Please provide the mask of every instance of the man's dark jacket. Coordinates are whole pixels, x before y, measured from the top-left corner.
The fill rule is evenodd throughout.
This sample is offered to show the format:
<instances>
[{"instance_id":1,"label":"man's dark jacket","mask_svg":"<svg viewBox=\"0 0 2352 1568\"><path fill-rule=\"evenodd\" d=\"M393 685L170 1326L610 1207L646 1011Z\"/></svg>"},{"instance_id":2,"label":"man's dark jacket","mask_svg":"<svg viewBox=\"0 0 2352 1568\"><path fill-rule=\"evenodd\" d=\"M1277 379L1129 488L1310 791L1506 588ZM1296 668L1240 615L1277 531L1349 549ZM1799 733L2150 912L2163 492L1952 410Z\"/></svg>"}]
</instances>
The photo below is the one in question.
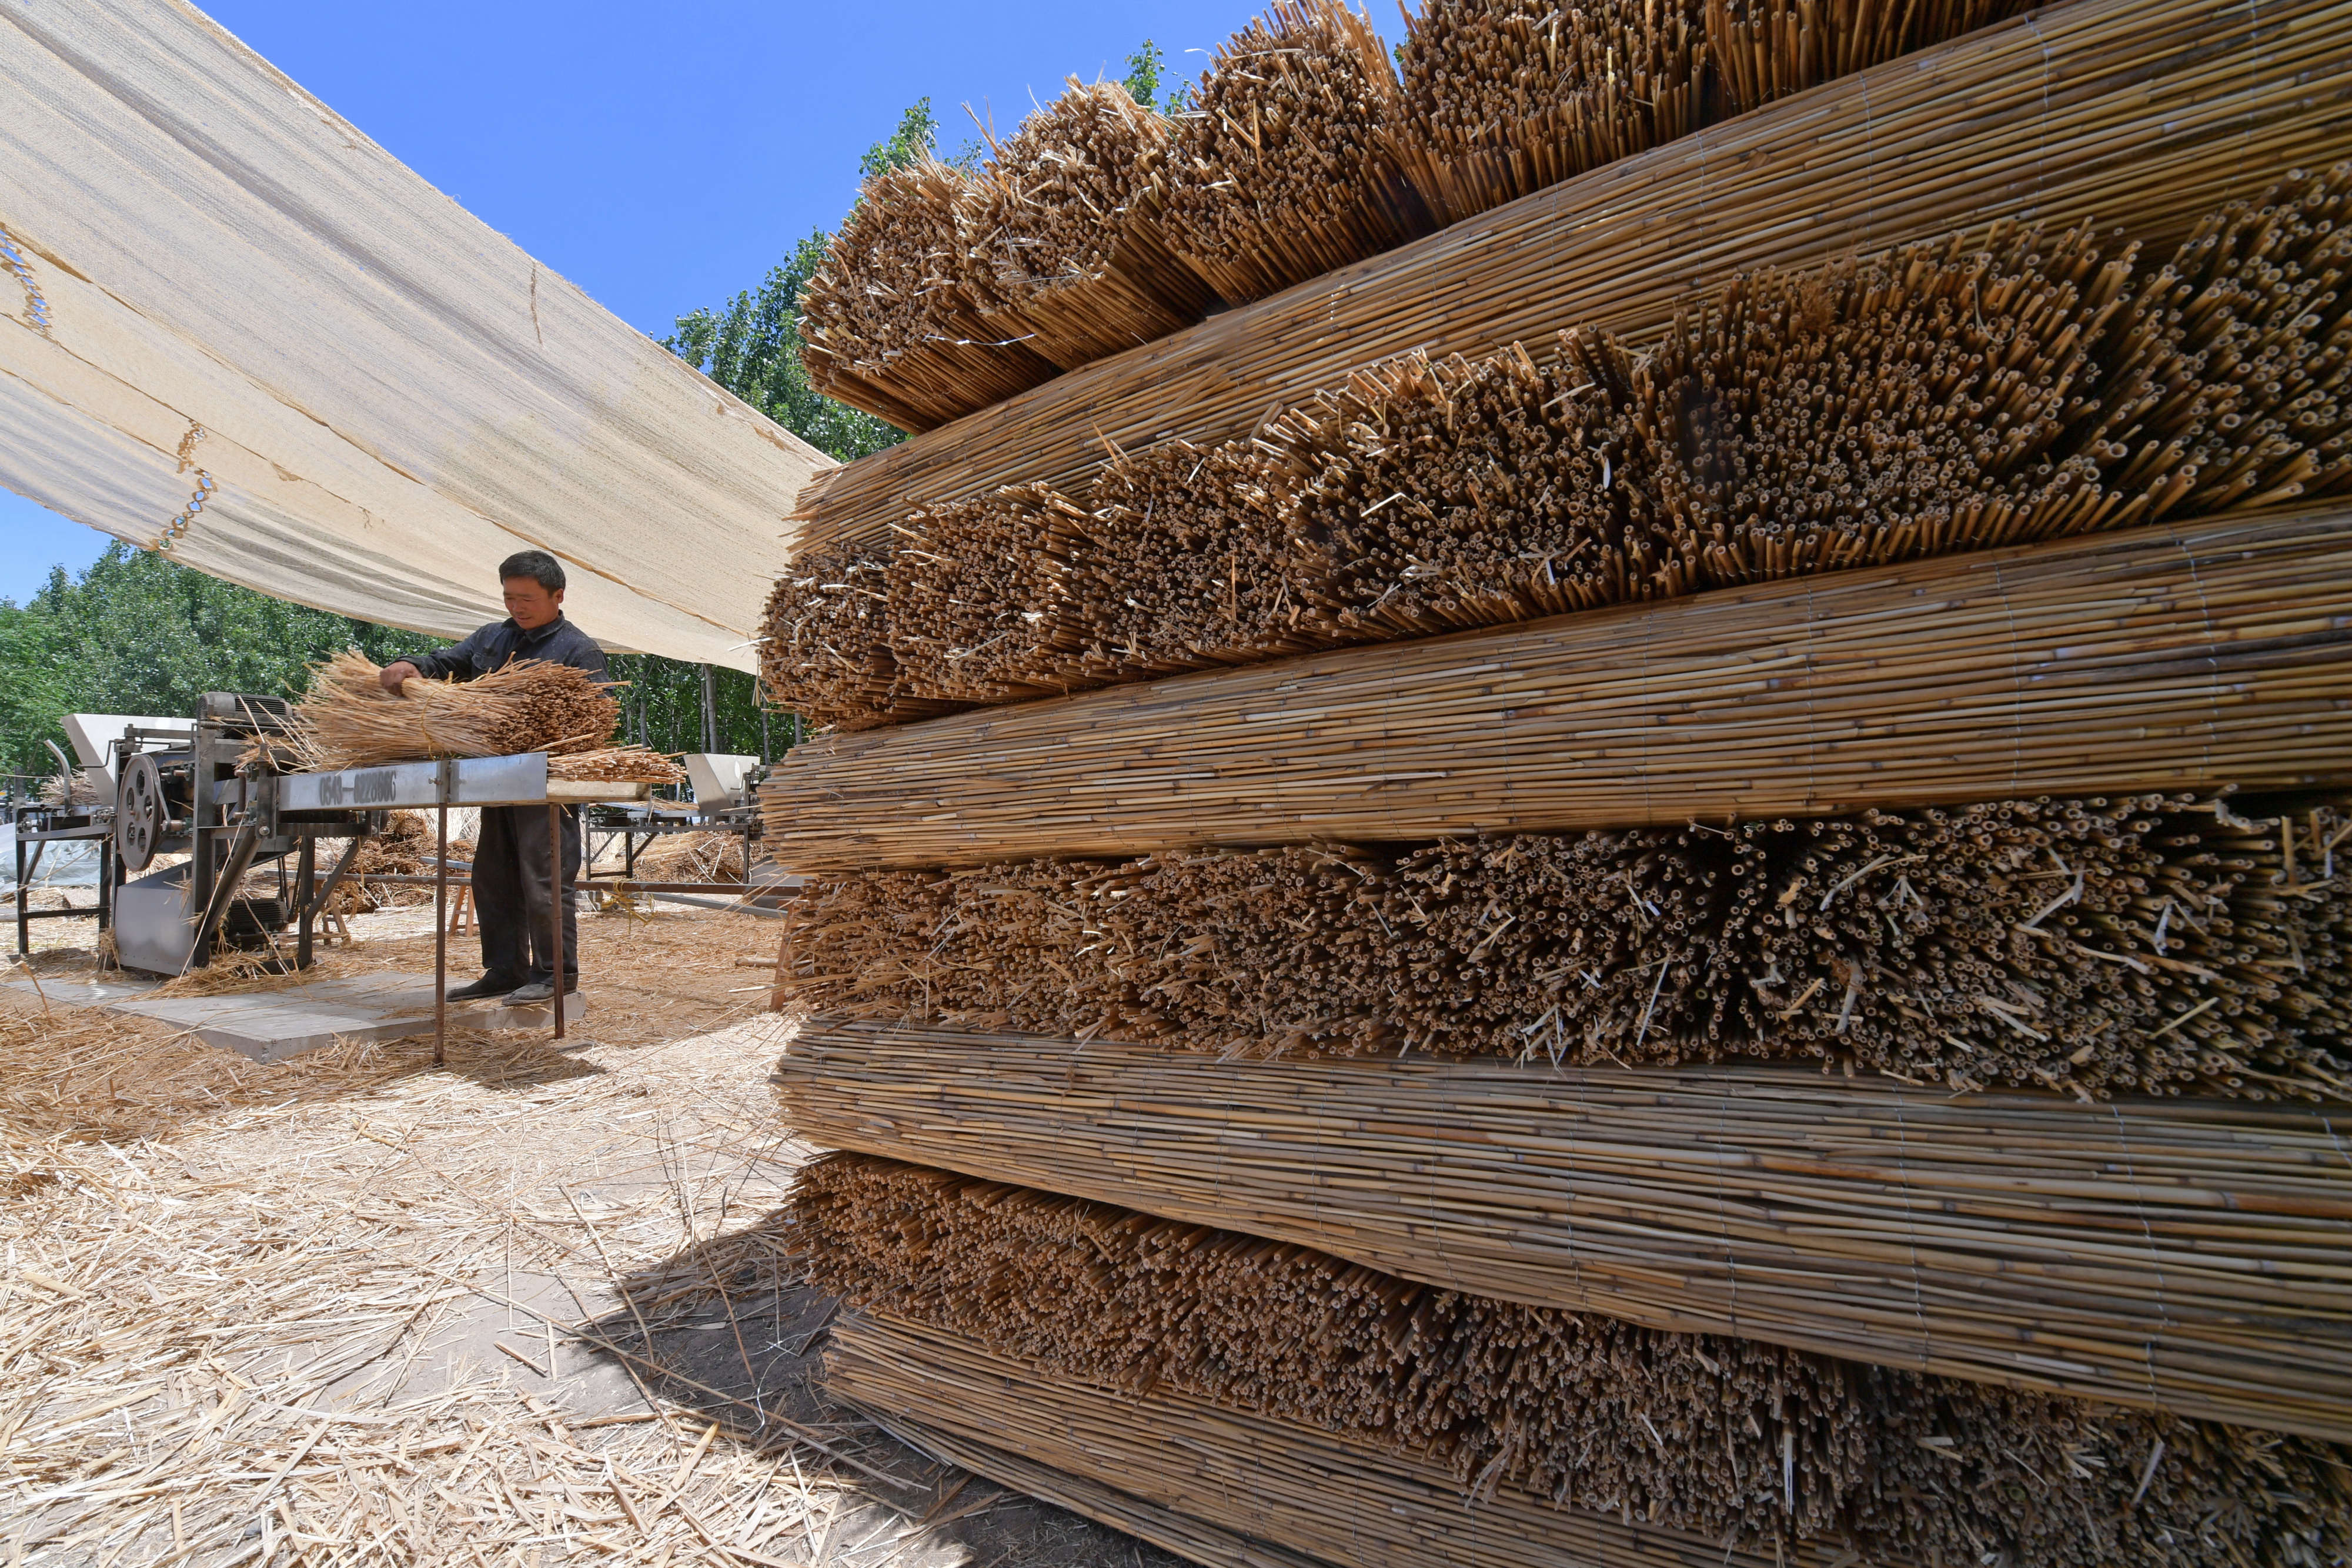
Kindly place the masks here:
<instances>
[{"instance_id":1,"label":"man's dark jacket","mask_svg":"<svg viewBox=\"0 0 2352 1568\"><path fill-rule=\"evenodd\" d=\"M541 661L580 668L599 682L609 678L605 655L589 637L562 614L554 622L527 632L510 619L483 626L464 640L440 652L408 659L427 678L451 677L463 683L501 668L516 659Z\"/></svg>"}]
</instances>

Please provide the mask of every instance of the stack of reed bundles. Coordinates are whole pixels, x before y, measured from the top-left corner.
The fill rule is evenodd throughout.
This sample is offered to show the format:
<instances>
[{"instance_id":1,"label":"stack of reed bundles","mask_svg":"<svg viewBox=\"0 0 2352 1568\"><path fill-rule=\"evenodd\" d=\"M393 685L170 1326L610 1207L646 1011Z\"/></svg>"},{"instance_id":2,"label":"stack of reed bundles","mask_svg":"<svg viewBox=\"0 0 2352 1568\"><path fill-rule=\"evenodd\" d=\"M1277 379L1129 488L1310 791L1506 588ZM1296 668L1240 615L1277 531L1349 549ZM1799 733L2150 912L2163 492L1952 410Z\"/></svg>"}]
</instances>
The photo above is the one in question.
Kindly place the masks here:
<instances>
[{"instance_id":1,"label":"stack of reed bundles","mask_svg":"<svg viewBox=\"0 0 2352 1568\"><path fill-rule=\"evenodd\" d=\"M2352 1092L2352 903L2336 872L2352 821L2337 803L2294 803L2250 818L2224 799L2153 796L1999 801L1965 809L1454 841L1384 853L1329 844L1237 852L1168 852L1125 862L1041 860L944 872L869 870L818 879L797 906L792 990L827 1014L1028 1033L1154 1041L1225 1054L1429 1052L1586 1066L1795 1059L1963 1092L1995 1086L2115 1093L2344 1099Z\"/></svg>"},{"instance_id":2,"label":"stack of reed bundles","mask_svg":"<svg viewBox=\"0 0 2352 1568\"><path fill-rule=\"evenodd\" d=\"M1531 1073L1515 1062L1426 1058L1244 1060L1118 1041L973 1033L922 1025L836 1022L803 1030L775 1067L783 1121L803 1140L1297 1243L1430 1285L1674 1331L1731 1334L1888 1365L2351 1442L2352 1287L2337 1266L2352 1239L2352 1165L2342 1159L2335 1108L2151 1097L2084 1104L2044 1092L1951 1094L1876 1076L1838 1081L1800 1067L1570 1068Z\"/></svg>"},{"instance_id":3,"label":"stack of reed bundles","mask_svg":"<svg viewBox=\"0 0 2352 1568\"><path fill-rule=\"evenodd\" d=\"M1189 269L1231 303L1252 301L1801 90L1965 36L2017 14L2018 0L1959 0L1898 7L1863 0L1832 6L1801 0L1619 0L1599 7L1555 9L1523 0L1431 0L1391 59L1365 16L1337 0L1284 0L1223 44L1178 118L1175 155L1161 167L1162 236ZM853 218L828 256L826 299L804 329L834 394L914 430L929 428L1041 382L1035 367L934 315L940 340L984 351L898 358L907 300L940 281L926 262L961 206L958 176L950 169L921 180L894 174L868 183L866 205L895 209ZM1066 335L1049 325L1047 358L1066 368L1129 344L1120 334ZM1018 245L1033 239L1023 211L998 204L965 225ZM875 238L885 231L916 237L911 256ZM879 305L878 312L840 308L848 297Z\"/></svg>"},{"instance_id":4,"label":"stack of reed bundles","mask_svg":"<svg viewBox=\"0 0 2352 1568\"><path fill-rule=\"evenodd\" d=\"M1563 1511L1619 1516L1757 1552L1832 1543L1877 1562L1998 1561L2024 1566L2141 1560L2185 1563L2327 1561L2352 1550L2352 1454L2335 1444L1832 1359L1738 1337L1675 1333L1426 1286L1294 1245L871 1157L841 1155L805 1169L793 1202L796 1236L818 1284L855 1304L1099 1386L1143 1396L1160 1387L1444 1467L1474 1500L1505 1479Z\"/></svg>"},{"instance_id":5,"label":"stack of reed bundles","mask_svg":"<svg viewBox=\"0 0 2352 1568\"><path fill-rule=\"evenodd\" d=\"M1002 339L1015 340L1064 371L1156 339L1201 319L1215 298L1210 285L1171 251L1162 230L1163 194L1173 143L1168 120L1115 83L1083 84L1073 77L1063 95L994 149L962 211L964 266L986 300L984 314Z\"/></svg>"},{"instance_id":6,"label":"stack of reed bundles","mask_svg":"<svg viewBox=\"0 0 2352 1568\"><path fill-rule=\"evenodd\" d=\"M1283 0L1221 46L1176 120L1176 151L1168 183L1164 229L1171 246L1229 303L1253 301L1411 240L1435 226L1388 145L1404 117L1403 100L1391 57L1367 16L1339 0Z\"/></svg>"},{"instance_id":7,"label":"stack of reed bundles","mask_svg":"<svg viewBox=\"0 0 2352 1568\"><path fill-rule=\"evenodd\" d=\"M814 389L912 431L933 428L1050 379L1056 367L988 322L986 311L1004 304L982 270L966 266L961 225L977 194L973 180L962 171L928 158L871 177L800 298L803 357Z\"/></svg>"},{"instance_id":8,"label":"stack of reed bundles","mask_svg":"<svg viewBox=\"0 0 2352 1568\"><path fill-rule=\"evenodd\" d=\"M1000 560L990 594L892 616L929 637L994 647L992 687L1013 697L1063 691L1299 650L1423 635L1856 567L2249 508L2352 488L2352 162L2208 215L2164 267L2139 268L2134 246L2103 247L2086 224L2062 234L2002 225L1979 247L1958 237L1799 274L1734 278L1645 350L1596 330L1568 334L1543 363L1519 346L1483 361L1394 361L1270 422L1266 434L1202 453L1182 442L1112 460L1095 482L1090 520L1049 487L1031 486L925 512L887 591L911 596L936 555ZM917 676L920 695L972 700L972 684ZM1027 517L1055 508L1068 524L1028 541ZM1022 620L1058 635L1002 636ZM1024 572L1024 549L1051 558Z\"/></svg>"},{"instance_id":9,"label":"stack of reed bundles","mask_svg":"<svg viewBox=\"0 0 2352 1568\"><path fill-rule=\"evenodd\" d=\"M780 858L806 870L961 865L1050 854L1130 858L1176 846L1255 846L1323 839L1363 842L1829 814L2017 798L2239 787L2269 791L2352 786L2352 507L2330 507L1947 558L1560 618L1517 628L1326 653L946 717L921 727L821 738L793 749L766 802L768 841Z\"/></svg>"},{"instance_id":10,"label":"stack of reed bundles","mask_svg":"<svg viewBox=\"0 0 2352 1568\"><path fill-rule=\"evenodd\" d=\"M1986 227L2007 215L2093 213L2161 256L2217 205L2250 196L2293 167L2325 168L2352 149L2341 81L2352 68L2340 0L2219 9L2184 0L2080 0L1868 71L1542 192L1370 262L1218 316L1151 349L1067 374L1002 406L985 422L933 433L818 476L800 497L798 549L846 538L883 544L909 507L972 497L1008 484L1047 483L1078 497L1109 442L1136 452L1175 435L1204 447L1253 432L1270 410L1300 404L1361 367L1416 351L1477 360L1585 322L1639 340L1663 332L1679 305L1740 271L1794 269Z\"/></svg>"}]
</instances>

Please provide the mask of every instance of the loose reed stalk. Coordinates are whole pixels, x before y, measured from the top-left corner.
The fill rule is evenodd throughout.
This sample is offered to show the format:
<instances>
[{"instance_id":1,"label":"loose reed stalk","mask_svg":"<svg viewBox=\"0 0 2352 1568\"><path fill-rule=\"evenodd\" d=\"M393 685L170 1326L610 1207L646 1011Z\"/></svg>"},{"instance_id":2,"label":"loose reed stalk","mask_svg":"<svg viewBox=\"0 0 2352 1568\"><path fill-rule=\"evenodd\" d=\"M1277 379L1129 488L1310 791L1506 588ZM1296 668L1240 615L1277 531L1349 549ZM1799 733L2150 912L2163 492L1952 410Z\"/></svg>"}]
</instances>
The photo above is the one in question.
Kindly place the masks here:
<instances>
[{"instance_id":1,"label":"loose reed stalk","mask_svg":"<svg viewBox=\"0 0 2352 1568\"><path fill-rule=\"evenodd\" d=\"M2336 1446L1833 1360L1738 1338L1679 1334L1430 1288L1309 1249L866 1156L834 1155L803 1170L793 1197L794 1228L818 1285L862 1307L968 1337L986 1347L1105 1387L1143 1394L1164 1385L1208 1401L1435 1461L1472 1497L1503 1478L1561 1507L1629 1516L1757 1552L1805 1540L1838 1543L1874 1560L1948 1561L1991 1552L2019 1565L2067 1564L2156 1547L2170 1519L2213 1521L2198 1542L2164 1541L2175 1562L2224 1564L2352 1549L2352 1485Z\"/></svg>"},{"instance_id":2,"label":"loose reed stalk","mask_svg":"<svg viewBox=\"0 0 2352 1568\"><path fill-rule=\"evenodd\" d=\"M1404 110L1390 54L1365 15L1337 0L1282 0L1221 46L1178 117L1162 226L1171 247L1229 302L1254 300L1428 233L1434 224L1385 146Z\"/></svg>"}]
</instances>

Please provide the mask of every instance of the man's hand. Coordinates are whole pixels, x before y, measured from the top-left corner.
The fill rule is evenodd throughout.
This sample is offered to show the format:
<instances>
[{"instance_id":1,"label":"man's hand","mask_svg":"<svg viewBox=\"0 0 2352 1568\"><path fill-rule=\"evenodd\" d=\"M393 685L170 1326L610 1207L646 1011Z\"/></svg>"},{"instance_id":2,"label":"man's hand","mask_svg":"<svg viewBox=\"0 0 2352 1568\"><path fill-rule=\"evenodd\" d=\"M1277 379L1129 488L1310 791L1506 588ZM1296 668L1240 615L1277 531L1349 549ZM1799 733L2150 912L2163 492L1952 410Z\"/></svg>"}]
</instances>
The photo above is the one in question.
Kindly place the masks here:
<instances>
[{"instance_id":1,"label":"man's hand","mask_svg":"<svg viewBox=\"0 0 2352 1568\"><path fill-rule=\"evenodd\" d=\"M386 690L395 693L399 693L404 681L420 676L420 672L414 663L403 660L383 669L380 674L381 683Z\"/></svg>"}]
</instances>

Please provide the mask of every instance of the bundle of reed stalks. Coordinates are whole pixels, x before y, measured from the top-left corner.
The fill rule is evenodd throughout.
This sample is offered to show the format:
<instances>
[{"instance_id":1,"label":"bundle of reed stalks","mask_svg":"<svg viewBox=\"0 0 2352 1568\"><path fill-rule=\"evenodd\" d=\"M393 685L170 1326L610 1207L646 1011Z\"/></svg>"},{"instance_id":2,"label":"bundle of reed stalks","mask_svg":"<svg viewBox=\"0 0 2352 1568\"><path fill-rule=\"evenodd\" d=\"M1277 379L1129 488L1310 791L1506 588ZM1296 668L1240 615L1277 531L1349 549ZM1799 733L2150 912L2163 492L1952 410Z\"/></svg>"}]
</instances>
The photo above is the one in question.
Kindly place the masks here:
<instances>
[{"instance_id":1,"label":"bundle of reed stalks","mask_svg":"<svg viewBox=\"0 0 2352 1568\"><path fill-rule=\"evenodd\" d=\"M547 771L550 779L597 782L638 782L658 785L682 784L688 779L685 768L671 755L659 753L641 745L633 744L551 756Z\"/></svg>"},{"instance_id":2,"label":"bundle of reed stalks","mask_svg":"<svg viewBox=\"0 0 2352 1568\"><path fill-rule=\"evenodd\" d=\"M2326 167L2352 148L2337 86L2351 66L2338 0L2220 9L2181 0L2080 0L1868 70L1575 179L1368 263L1213 318L1154 348L1056 379L977 423L932 433L818 476L800 497L798 549L843 538L884 543L907 509L1038 482L1078 497L1108 441L1135 451L1176 435L1204 448L1255 431L1270 410L1302 403L1363 366L1414 351L1476 359L1587 322L1644 342L1667 328L1677 307L1738 271L1805 268L1843 255L1920 243L2018 214L2095 213L2131 239L2168 252L2201 215L2301 166Z\"/></svg>"},{"instance_id":3,"label":"bundle of reed stalks","mask_svg":"<svg viewBox=\"0 0 2352 1568\"><path fill-rule=\"evenodd\" d=\"M888 642L896 665L918 698L964 703L1006 701L1056 694L1069 689L1060 666L1082 648L1081 630L1066 611L1072 599L1059 580L1087 519L1061 496L1041 487L1023 487L909 517L887 574Z\"/></svg>"},{"instance_id":4,"label":"bundle of reed stalks","mask_svg":"<svg viewBox=\"0 0 2352 1568\"><path fill-rule=\"evenodd\" d=\"M2352 783L2352 512L2340 505L1871 569L1414 643L1307 655L1255 668L1205 673L794 747L763 797L773 852L800 870L960 864L1059 854L1128 857L1179 847L1332 840L1362 842L1824 814L2023 797L2221 787L2272 791Z\"/></svg>"},{"instance_id":5,"label":"bundle of reed stalks","mask_svg":"<svg viewBox=\"0 0 2352 1568\"><path fill-rule=\"evenodd\" d=\"M1831 1081L1803 1067L1563 1068L1531 1075L1511 1062L1416 1058L1238 1060L1167 1047L962 1031L902 1023L824 1024L800 1032L773 1076L783 1122L807 1143L937 1166L1310 1247L1432 1285L1675 1331L1736 1334L1882 1365L2063 1393L2350 1443L2352 1285L2337 1266L2352 1239L2352 1179L2330 1109L2156 1097L2084 1104L2043 1092L1953 1095L1878 1076Z\"/></svg>"},{"instance_id":6,"label":"bundle of reed stalks","mask_svg":"<svg viewBox=\"0 0 2352 1568\"><path fill-rule=\"evenodd\" d=\"M1022 342L1006 340L983 317L986 309L1003 307L985 271L965 266L959 222L976 196L972 178L958 169L928 158L870 177L801 296L799 331L812 387L911 431L931 428L1048 380L1057 369Z\"/></svg>"},{"instance_id":7,"label":"bundle of reed stalks","mask_svg":"<svg viewBox=\"0 0 2352 1568\"><path fill-rule=\"evenodd\" d=\"M1644 1521L1753 1550L1831 1542L1875 1561L1976 1561L2057 1565L2137 1559L2231 1565L2352 1552L2352 1455L2336 1445L1845 1362L1727 1335L1683 1334L1431 1288L1303 1248L867 1156L833 1155L803 1170L793 1202L796 1233L817 1284L861 1306L967 1336L988 1348L1117 1390L1171 1387L1208 1401L1434 1460L1474 1499L1505 1478L1556 1506Z\"/></svg>"},{"instance_id":8,"label":"bundle of reed stalks","mask_svg":"<svg viewBox=\"0 0 2352 1568\"><path fill-rule=\"evenodd\" d=\"M1713 79L1710 118L1742 113L1773 100L2000 22L2029 8L2021 0L1906 0L1898 5L1881 0L1707 0L1705 26Z\"/></svg>"},{"instance_id":9,"label":"bundle of reed stalks","mask_svg":"<svg viewBox=\"0 0 2352 1568\"><path fill-rule=\"evenodd\" d=\"M312 667L308 694L293 706L288 737L308 768L324 770L445 758L488 757L541 751L554 755L603 749L619 721L619 706L606 687L578 669L538 661L519 661L467 682L407 679L396 694L383 688L380 668L356 651L344 651Z\"/></svg>"},{"instance_id":10,"label":"bundle of reed stalks","mask_svg":"<svg viewBox=\"0 0 2352 1568\"><path fill-rule=\"evenodd\" d=\"M798 715L810 725L852 730L950 713L963 705L929 702L911 694L891 644L887 588L888 559L879 552L845 548L804 553L780 576L765 605L761 658L761 683L771 703Z\"/></svg>"},{"instance_id":11,"label":"bundle of reed stalks","mask_svg":"<svg viewBox=\"0 0 2352 1568\"><path fill-rule=\"evenodd\" d=\"M1221 46L1176 120L1176 146L1167 182L1162 230L1171 247L1231 303L1256 299L1428 233L1434 224L1386 145L1404 110L1390 54L1364 14L1338 0L1280 0Z\"/></svg>"},{"instance_id":12,"label":"bundle of reed stalks","mask_svg":"<svg viewBox=\"0 0 2352 1568\"><path fill-rule=\"evenodd\" d=\"M1160 229L1160 206L1172 136L1167 120L1115 83L1083 84L1072 77L1064 94L999 145L978 177L976 194L965 204L962 240L972 294L988 301L987 319L1000 339L1015 340L1065 371L1198 321L1214 298L1210 287L1169 249Z\"/></svg>"},{"instance_id":13,"label":"bundle of reed stalks","mask_svg":"<svg viewBox=\"0 0 2352 1568\"><path fill-rule=\"evenodd\" d=\"M802 900L794 941L795 988L821 1010L1034 1033L1170 1041L1213 1052L1422 1051L1596 1065L1756 1058L1809 1060L1966 1090L1998 1084L2072 1091L2346 1099L2352 1086L2352 900L2335 873L2352 821L2337 805L2286 802L2250 818L2224 799L2152 796L2001 801L1955 810L1447 842L1391 855L1331 845L1147 857L1128 862L1033 862L949 873L875 870L820 879Z\"/></svg>"},{"instance_id":14,"label":"bundle of reed stalks","mask_svg":"<svg viewBox=\"0 0 2352 1568\"><path fill-rule=\"evenodd\" d=\"M1543 365L1519 346L1481 361L1393 361L1272 422L1269 434L1198 454L1187 444L1116 460L1097 482L1096 526L1084 537L1054 538L1056 568L1017 609L1118 628L1075 667L1066 638L1034 642L1034 667L1001 671L1005 691L1108 683L1308 647L1415 636L1722 587L2270 504L2352 486L2352 407L2338 387L2352 350L2352 291L2333 287L2352 268L2352 163L2211 214L2165 267L2137 277L2133 247L2105 255L2085 225L2061 235L2001 225L1979 246L1950 238L1802 274L1734 278L1645 350L1600 332L1572 332ZM1008 503L984 499L931 512L927 549L971 548L1019 571L1022 540L1003 521ZM1161 471L1240 479L1130 503L1116 497ZM1186 614L1219 563L1227 566L1222 618ZM1164 625L1149 612L1172 598Z\"/></svg>"},{"instance_id":15,"label":"bundle of reed stalks","mask_svg":"<svg viewBox=\"0 0 2352 1568\"><path fill-rule=\"evenodd\" d=\"M1407 113L1389 142L1429 208L1448 225L1595 168L1686 135L1703 124L1708 44L1700 0L1611 0L1583 7L1549 7L1533 0L1428 0L1398 49Z\"/></svg>"}]
</instances>

